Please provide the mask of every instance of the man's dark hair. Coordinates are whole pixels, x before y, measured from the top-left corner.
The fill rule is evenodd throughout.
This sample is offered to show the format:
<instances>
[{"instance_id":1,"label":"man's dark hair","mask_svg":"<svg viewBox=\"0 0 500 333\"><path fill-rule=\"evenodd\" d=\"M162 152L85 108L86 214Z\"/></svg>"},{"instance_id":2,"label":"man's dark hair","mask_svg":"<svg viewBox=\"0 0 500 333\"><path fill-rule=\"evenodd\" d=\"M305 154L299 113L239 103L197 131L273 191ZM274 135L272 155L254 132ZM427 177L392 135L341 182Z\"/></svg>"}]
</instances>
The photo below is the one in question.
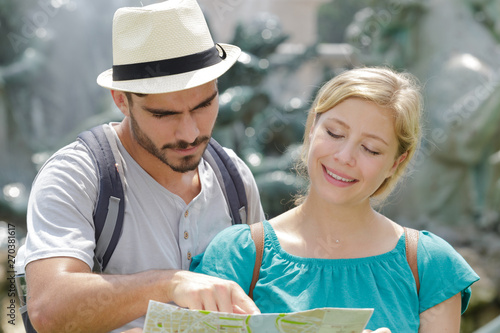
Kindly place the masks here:
<instances>
[{"instance_id":1,"label":"man's dark hair","mask_svg":"<svg viewBox=\"0 0 500 333\"><path fill-rule=\"evenodd\" d=\"M144 97L148 95L146 94L136 93L126 92L126 91L124 92L126 96L130 107L133 106L132 94L133 94L139 97Z\"/></svg>"}]
</instances>

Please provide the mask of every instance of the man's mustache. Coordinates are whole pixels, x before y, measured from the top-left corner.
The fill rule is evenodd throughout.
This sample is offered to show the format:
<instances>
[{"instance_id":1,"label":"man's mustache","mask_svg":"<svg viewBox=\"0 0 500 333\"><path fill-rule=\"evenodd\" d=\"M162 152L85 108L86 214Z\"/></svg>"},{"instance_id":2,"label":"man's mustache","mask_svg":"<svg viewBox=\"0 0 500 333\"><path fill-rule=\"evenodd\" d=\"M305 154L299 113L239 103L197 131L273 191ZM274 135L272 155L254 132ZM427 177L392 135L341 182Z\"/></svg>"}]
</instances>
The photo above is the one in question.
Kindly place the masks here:
<instances>
[{"instance_id":1,"label":"man's mustache","mask_svg":"<svg viewBox=\"0 0 500 333\"><path fill-rule=\"evenodd\" d=\"M202 137L195 138L197 139L191 143L184 141L178 141L174 143L166 144L162 147L163 151L165 149L186 149L194 147L206 142L210 141L210 137L206 136L202 136Z\"/></svg>"}]
</instances>

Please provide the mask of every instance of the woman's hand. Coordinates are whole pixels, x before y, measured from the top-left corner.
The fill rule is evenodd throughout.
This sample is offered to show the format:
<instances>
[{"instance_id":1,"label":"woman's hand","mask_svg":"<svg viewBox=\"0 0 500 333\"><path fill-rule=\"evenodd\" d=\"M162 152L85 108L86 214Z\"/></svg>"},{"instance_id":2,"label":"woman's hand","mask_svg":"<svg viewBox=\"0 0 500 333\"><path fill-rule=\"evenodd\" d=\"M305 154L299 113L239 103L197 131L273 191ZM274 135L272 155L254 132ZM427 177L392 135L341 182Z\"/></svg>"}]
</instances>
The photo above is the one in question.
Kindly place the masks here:
<instances>
[{"instance_id":1,"label":"woman's hand","mask_svg":"<svg viewBox=\"0 0 500 333\"><path fill-rule=\"evenodd\" d=\"M387 328L380 328L375 331L369 330L365 330L361 333L371 333L369 332L378 333L391 333L391 331Z\"/></svg>"}]
</instances>

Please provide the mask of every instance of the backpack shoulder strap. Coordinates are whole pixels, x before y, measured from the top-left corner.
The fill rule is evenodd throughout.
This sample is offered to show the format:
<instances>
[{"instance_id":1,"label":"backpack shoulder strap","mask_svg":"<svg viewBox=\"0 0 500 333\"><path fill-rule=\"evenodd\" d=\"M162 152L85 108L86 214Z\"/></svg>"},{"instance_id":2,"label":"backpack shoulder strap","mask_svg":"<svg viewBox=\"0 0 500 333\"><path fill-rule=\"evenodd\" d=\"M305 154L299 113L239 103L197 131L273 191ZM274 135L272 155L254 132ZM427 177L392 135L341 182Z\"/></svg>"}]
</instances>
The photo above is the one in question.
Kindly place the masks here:
<instances>
[{"instance_id":1,"label":"backpack shoulder strap","mask_svg":"<svg viewBox=\"0 0 500 333\"><path fill-rule=\"evenodd\" d=\"M109 260L120 238L122 229L125 205L123 186L121 181L117 164L111 147L105 132L104 125L100 125L78 134L78 139L85 144L93 156L97 165L99 177L99 192L93 216L95 228L95 234L96 244L94 261L98 263L94 266L94 271L98 271L102 272L106 267Z\"/></svg>"},{"instance_id":2,"label":"backpack shoulder strap","mask_svg":"<svg viewBox=\"0 0 500 333\"><path fill-rule=\"evenodd\" d=\"M264 247L264 242L265 236L264 232L263 223L259 222L260 223L255 223L250 225L251 236L255 244L256 248L256 258L253 273L252 280L249 291L249 297L253 299L253 291L257 281L259 277L260 269L262 262Z\"/></svg>"},{"instance_id":3,"label":"backpack shoulder strap","mask_svg":"<svg viewBox=\"0 0 500 333\"><path fill-rule=\"evenodd\" d=\"M404 229L405 235L406 256L413 275L415 279L416 283L417 294L419 294L420 284L418 270L417 251L418 247L419 231L414 229L405 227Z\"/></svg>"},{"instance_id":4,"label":"backpack shoulder strap","mask_svg":"<svg viewBox=\"0 0 500 333\"><path fill-rule=\"evenodd\" d=\"M223 148L216 140L212 138L209 143L203 157L211 166L215 173L218 180L221 185L227 202L229 206L233 224L247 223L247 198L243 181L236 165Z\"/></svg>"}]
</instances>

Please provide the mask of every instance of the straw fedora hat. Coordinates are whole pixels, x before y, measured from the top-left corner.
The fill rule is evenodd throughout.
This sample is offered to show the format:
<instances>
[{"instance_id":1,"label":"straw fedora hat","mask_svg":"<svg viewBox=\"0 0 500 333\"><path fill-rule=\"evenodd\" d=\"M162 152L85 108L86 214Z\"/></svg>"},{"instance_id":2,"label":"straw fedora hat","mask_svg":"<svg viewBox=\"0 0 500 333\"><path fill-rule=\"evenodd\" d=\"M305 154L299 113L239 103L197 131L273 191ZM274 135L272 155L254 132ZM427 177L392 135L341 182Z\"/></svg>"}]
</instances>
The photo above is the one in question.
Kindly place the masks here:
<instances>
[{"instance_id":1,"label":"straw fedora hat","mask_svg":"<svg viewBox=\"0 0 500 333\"><path fill-rule=\"evenodd\" d=\"M97 79L97 83L103 87L111 89L136 93L150 94L172 92L192 88L216 79L224 73L235 63L241 52L237 46L226 44L214 44L202 11L195 0L170 0L143 7L128 7L117 9L113 19L113 68L101 73Z\"/></svg>"}]
</instances>

